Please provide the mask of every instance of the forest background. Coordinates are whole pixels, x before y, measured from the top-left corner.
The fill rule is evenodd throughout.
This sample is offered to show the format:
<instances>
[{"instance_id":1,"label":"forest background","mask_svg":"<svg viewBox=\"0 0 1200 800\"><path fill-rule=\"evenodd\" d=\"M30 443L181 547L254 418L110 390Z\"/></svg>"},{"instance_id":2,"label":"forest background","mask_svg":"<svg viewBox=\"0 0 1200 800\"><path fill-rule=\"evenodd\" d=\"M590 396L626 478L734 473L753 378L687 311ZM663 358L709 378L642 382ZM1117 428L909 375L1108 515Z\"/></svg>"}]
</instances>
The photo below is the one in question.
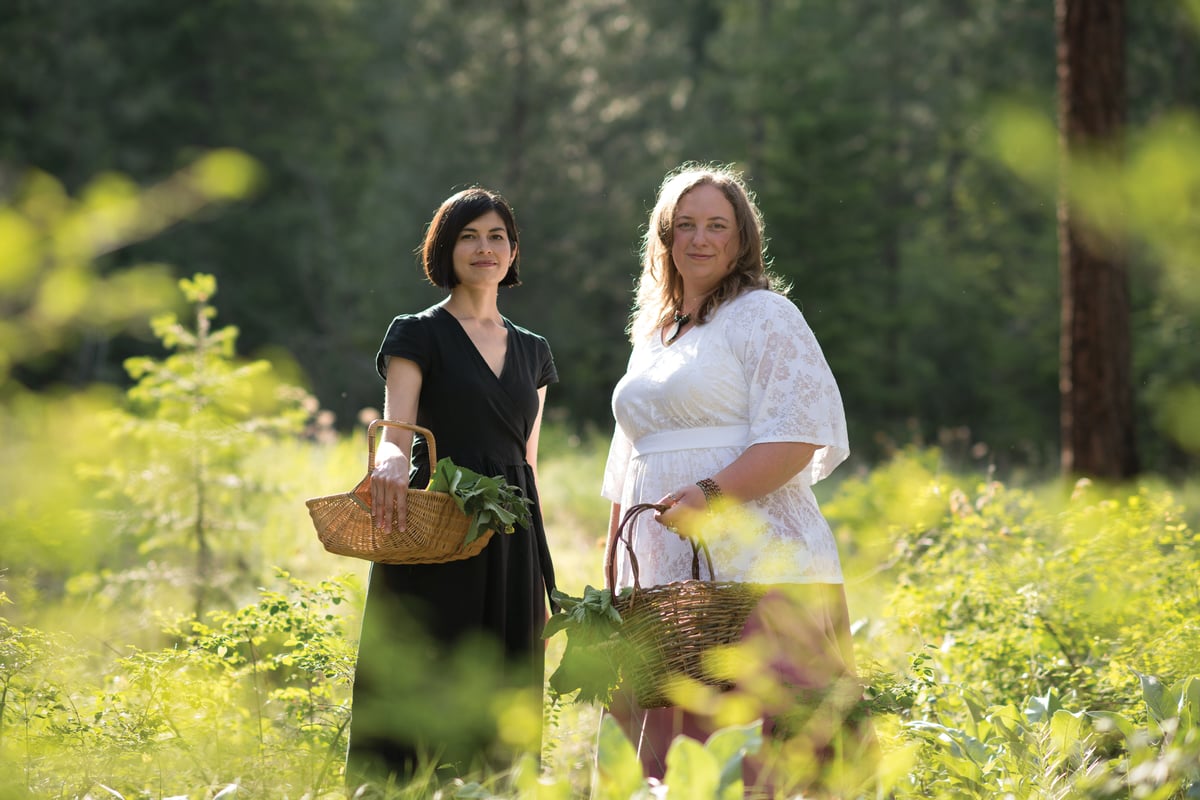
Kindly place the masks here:
<instances>
[{"instance_id":1,"label":"forest background","mask_svg":"<svg viewBox=\"0 0 1200 800\"><path fill-rule=\"evenodd\" d=\"M1055 88L1053 7L1042 0L785 2L518 0L501 3L372 0L177 4L132 0L69 3L7 2L0 37L0 191L13 198L33 168L52 176L72 195L99 175L115 171L141 185L159 181L208 149L237 148L260 166L257 189L231 212L209 214L103 258L103 271L148 261L215 275L223 289L222 321L239 327L242 352L288 357L343 432L382 400L371 358L392 315L427 307L441 296L421 279L413 254L434 207L453 190L478 182L510 196L521 224L524 286L502 297L503 312L551 340L561 378L548 403L548 420L608 433L610 392L628 357L624 334L644 221L663 173L685 160L715 160L743 167L766 215L773 261L815 329L844 393L857 455L869 463L895 445L957 436L989 463L1054 471L1058 460L1058 294L1052 157L1033 133L998 140L1006 110L1053 124ZM1195 292L1171 260L1142 245L1131 256L1132 328L1139 450L1150 471L1178 471L1194 464L1171 430L1177 387L1200 372ZM1146 0L1127 9L1129 130L1158 129L1200 103L1195 24L1185 2ZM17 365L17 378L30 387L128 381L121 361L156 348L145 322L119 332L85 325Z\"/></svg>"},{"instance_id":2,"label":"forest background","mask_svg":"<svg viewBox=\"0 0 1200 800\"><path fill-rule=\"evenodd\" d=\"M438 302L412 255L433 208L454 189L481 182L511 198L521 226L524 285L501 295L503 313L550 339L561 378L548 397L543 492L565 587L598 582L596 545L606 514L596 491L610 419L609 396L629 354L625 332L643 225L663 173L685 160L731 162L744 169L764 211L775 269L789 280L840 382L856 452L821 495L846 559L857 644L880 702L880 728L901 796L990 796L1017 783L1046 788L1015 796L1108 796L1107 779L1180 797L1200 783L1200 686L1195 465L1200 452L1200 210L1200 5L1195 0L1131 2L1126 9L1127 150L1123 164L1095 171L1090 212L1127 234L1136 433L1144 479L1110 494L1059 484L1059 297L1054 7L1043 0L678 0L345 1L163 3L152 0L8 0L0 11L0 601L0 754L22 767L17 796L78 796L105 781L131 797L174 774L199 798L232 780L264 797L283 784L333 791L349 712L347 692L363 566L322 554L299 501L348 487L363 471L362 422L383 399L372 358L390 317ZM595 728L561 710L551 765L568 793L587 785ZM1121 748L1077 722L1083 708L1138 726ZM487 693L475 672L457 710ZM170 618L193 612L196 628Z\"/></svg>"}]
</instances>

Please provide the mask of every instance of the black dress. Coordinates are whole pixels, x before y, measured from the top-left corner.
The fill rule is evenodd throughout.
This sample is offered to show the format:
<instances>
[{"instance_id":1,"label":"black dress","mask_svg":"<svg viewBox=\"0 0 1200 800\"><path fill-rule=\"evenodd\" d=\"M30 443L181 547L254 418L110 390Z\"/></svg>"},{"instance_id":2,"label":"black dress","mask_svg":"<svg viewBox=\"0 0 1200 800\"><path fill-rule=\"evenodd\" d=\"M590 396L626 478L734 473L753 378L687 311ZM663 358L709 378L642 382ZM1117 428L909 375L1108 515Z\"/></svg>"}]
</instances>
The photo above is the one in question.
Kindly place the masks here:
<instances>
[{"instance_id":1,"label":"black dress","mask_svg":"<svg viewBox=\"0 0 1200 800\"><path fill-rule=\"evenodd\" d=\"M533 501L531 526L506 534L497 532L481 553L469 559L434 565L372 565L355 677L347 781L352 785L365 778L410 775L419 755L431 755L461 772L497 757L497 730L456 703L487 704L461 696L482 685L524 689L540 703L544 674L544 646L541 635L554 578L532 470L525 458L526 444L539 411L537 389L558 380L550 349L545 339L506 320L507 350L501 374L497 378L456 318L439 305L418 313L394 318L377 355L377 370L386 380L387 356L399 356L417 363L422 373L417 424L433 431L438 458L450 457L455 464L489 476L501 475ZM475 643L481 634L505 657L500 663L480 664L477 679L463 681L450 677L455 649ZM427 444L417 436L412 451L412 487L424 488L430 473ZM424 644L424 653L411 653L415 641Z\"/></svg>"}]
</instances>

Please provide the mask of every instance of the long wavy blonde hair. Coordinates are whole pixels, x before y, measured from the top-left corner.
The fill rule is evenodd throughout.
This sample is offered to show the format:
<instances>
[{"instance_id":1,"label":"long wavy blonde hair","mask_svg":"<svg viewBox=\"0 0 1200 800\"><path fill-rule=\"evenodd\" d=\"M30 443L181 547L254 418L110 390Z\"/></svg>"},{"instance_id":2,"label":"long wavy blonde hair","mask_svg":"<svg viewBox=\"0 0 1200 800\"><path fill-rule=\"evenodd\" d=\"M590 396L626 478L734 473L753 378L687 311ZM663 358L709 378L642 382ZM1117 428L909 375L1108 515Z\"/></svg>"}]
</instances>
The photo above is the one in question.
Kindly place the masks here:
<instances>
[{"instance_id":1,"label":"long wavy blonde hair","mask_svg":"<svg viewBox=\"0 0 1200 800\"><path fill-rule=\"evenodd\" d=\"M695 324L704 324L718 306L751 289L770 289L786 295L790 288L783 280L770 271L762 216L741 173L731 166L688 162L668 173L661 184L655 206L649 218L641 249L642 271L637 283L635 302L628 329L632 341L639 341L670 322L683 301L683 282L671 255L674 233L674 217L681 198L698 185L712 185L723 193L734 209L740 246L731 271L705 299L693 317Z\"/></svg>"}]
</instances>

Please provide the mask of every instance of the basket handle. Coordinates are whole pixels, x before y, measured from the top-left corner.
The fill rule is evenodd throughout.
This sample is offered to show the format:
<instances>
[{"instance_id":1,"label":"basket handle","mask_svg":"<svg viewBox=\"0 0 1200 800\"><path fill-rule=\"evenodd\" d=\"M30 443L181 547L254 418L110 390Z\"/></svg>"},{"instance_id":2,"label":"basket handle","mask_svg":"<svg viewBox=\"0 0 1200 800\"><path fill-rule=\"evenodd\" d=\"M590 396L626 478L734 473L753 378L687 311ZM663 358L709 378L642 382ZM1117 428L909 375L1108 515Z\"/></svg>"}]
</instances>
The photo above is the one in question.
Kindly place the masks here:
<instances>
[{"instance_id":1,"label":"basket handle","mask_svg":"<svg viewBox=\"0 0 1200 800\"><path fill-rule=\"evenodd\" d=\"M408 430L423 436L427 443L431 473L437 463L436 444L433 433L428 429L414 424L384 419L376 419L370 423L367 430L368 446L368 476L375 469L376 435L377 430L382 427L391 427Z\"/></svg>"},{"instance_id":2,"label":"basket handle","mask_svg":"<svg viewBox=\"0 0 1200 800\"><path fill-rule=\"evenodd\" d=\"M631 506L626 510L618 527L616 538L625 545L632 569L635 592L641 590L638 561L631 542L631 523L635 517L648 510L654 510L661 513L670 507L664 504L642 503ZM711 581L716 579L711 556L707 544L699 540L688 538L693 550L692 567L692 579L700 580L699 557L702 550ZM608 584L615 592L616 582L616 572L615 557L611 557L606 565Z\"/></svg>"}]
</instances>

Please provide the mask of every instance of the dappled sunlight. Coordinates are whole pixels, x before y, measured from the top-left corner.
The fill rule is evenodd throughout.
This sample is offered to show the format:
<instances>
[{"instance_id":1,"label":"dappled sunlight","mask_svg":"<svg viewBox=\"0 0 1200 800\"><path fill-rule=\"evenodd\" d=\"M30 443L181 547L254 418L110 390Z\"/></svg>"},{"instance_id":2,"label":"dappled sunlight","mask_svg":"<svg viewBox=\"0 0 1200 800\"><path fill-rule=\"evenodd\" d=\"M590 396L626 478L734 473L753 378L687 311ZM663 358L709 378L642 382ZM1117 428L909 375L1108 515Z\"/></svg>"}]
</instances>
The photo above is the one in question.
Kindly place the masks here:
<instances>
[{"instance_id":1,"label":"dappled sunlight","mask_svg":"<svg viewBox=\"0 0 1200 800\"><path fill-rule=\"evenodd\" d=\"M773 772L782 798L818 778L844 798L1185 798L1200 787L1200 481L1156 476L1126 484L1015 477L994 465L1036 425L1016 425L1009 442L981 444L958 420L936 447L880 447L889 457L817 487L842 558L856 669L833 673L770 637L744 633L765 589L744 587L731 622L701 604L682 617L699 644L686 668L664 657L672 632L648 623L631 646L649 597L602 590L610 505L599 493L610 430L576 430L551 389L537 479L559 590L584 596L551 621L546 646L547 695L513 687L496 643L479 637L439 649L412 619L379 631L360 630L369 562L327 554L315 534L303 500L362 477L366 412L350 430L308 392L307 360L273 345L244 358L236 327L219 323L221 299L250 286L221 286L205 272L177 282L169 265L127 259L122 251L254 194L267 176L250 156L235 150L213 150L147 186L108 172L73 190L45 172L29 171L0 206L0 698L0 764L0 797L351 797L343 775L351 718L453 749L492 741L491 761L449 776L428 750L409 784L378 787L385 800L476 798L543 800L754 796L742 776ZM1061 189L1087 222L1091 244L1130 247L1155 295L1145 325L1164 340L1144 350L1146 424L1186 456L1200 455L1200 390L1189 362L1200 287L1200 117L1188 110L1161 114L1128 135L1125 154L1077 153L1064 188L1055 120L1025 104L998 103L986 117L980 146L1050 213ZM990 249L933 214L911 246L946 275L922 285L907 261L899 291L1000 287L1033 315L1049 307L1018 270L1011 285L983 282L983 272L1008 273L1010 253L1036 260L1047 255L1005 226L1037 226L978 208L1004 203L971 183L973 132L954 144L955 173L928 180L906 172L922 215L943 201L965 228L996 224L1013 248ZM609 692L633 692L640 681L707 721L710 737L674 739L662 782L645 777L634 746L603 707ZM129 385L27 389L23 375L74 351L79 339L104 340L132 333L147 352L124 361ZM755 574L775 576L778 554L762 543L761 522L744 508L721 502L682 521L683 533L755 560ZM608 354L592 340L555 346L565 378L608 374ZM834 353L877 385L879 367L849 321ZM568 302L569 329L619 337L622 315L593 319ZM1015 352L1029 318L1016 314L992 341L953 346ZM983 358L979 404L1030 398L994 391L1003 369ZM379 673L355 669L359 639L377 636L387 650ZM805 285L802 299L836 331L841 307ZM617 95L596 104L622 118L651 104ZM312 282L335 299L362 293L361 274L347 271L345 296L335 283ZM812 644L798 605L785 610L792 642ZM352 709L354 680L381 687L378 701ZM793 160L775 130L763 149L775 167ZM565 278L596 289L620 272L598 269ZM833 260L805 252L818 269L861 258L857 243ZM652 33L648 20L623 8L610 19ZM561 246L608 258L586 235ZM603 178L599 162L574 162L565 170ZM296 249L344 242L332 236L297 240ZM776 195L801 206L781 170ZM1200 31L1200 0L1182 2ZM354 194L376 202L381 188L364 184ZM864 158L868 177L893 163ZM636 190L612 180L607 199ZM988 299L961 303L964 315L981 310ZM325 202L315 173L310 203ZM1014 404L998 414L1042 414ZM796 231L813 232L798 207ZM666 141L659 127L637 141ZM908 234L909 218L884 220ZM914 357L915 338L894 353ZM706 647L718 623L724 643ZM366 258L366 246L336 257ZM946 332L975 330L947 320ZM937 119L934 106L909 111Z\"/></svg>"},{"instance_id":2,"label":"dappled sunlight","mask_svg":"<svg viewBox=\"0 0 1200 800\"><path fill-rule=\"evenodd\" d=\"M42 172L30 171L14 198L0 208L0 298L7 310L0 331L0 386L6 385L12 367L58 349L68 337L86 331L112 333L142 325L146 316L171 305L174 281L165 265L143 264L102 272L97 268L96 259L156 235L213 205L246 197L260 180L259 167L249 156L230 149L208 153L157 184L142 188L123 176L109 173L96 177L72 199L58 180Z\"/></svg>"},{"instance_id":3,"label":"dappled sunlight","mask_svg":"<svg viewBox=\"0 0 1200 800\"><path fill-rule=\"evenodd\" d=\"M1050 203L1066 200L1076 218L1076 231L1085 245L1096 252L1131 252L1161 283L1159 316L1167 309L1185 319L1194 319L1200 304L1200 117L1194 109L1177 108L1125 133L1120 148L1097 149L1081 143L1073 146L1069 168L1062 181L1058 134L1053 118L1020 104L1001 103L992 108L985 151ZM1186 401L1195 397L1195 381L1185 381L1165 365L1155 370L1154 390L1146 394L1157 430L1185 452L1196 453L1200 419L1192 402L1185 410Z\"/></svg>"},{"instance_id":4,"label":"dappled sunlight","mask_svg":"<svg viewBox=\"0 0 1200 800\"><path fill-rule=\"evenodd\" d=\"M1178 299L1194 307L1200 300L1196 287L1196 258L1200 245L1197 222L1200 214L1200 119L1195 112L1179 110L1164 116L1129 134L1126 153L1082 149L1074 154L1065 185L1060 184L1058 134L1053 120L1040 112L1016 104L999 104L991 112L988 147L993 157L1052 201L1063 188L1073 208L1081 214L1086 232L1100 249L1124 244L1131 238L1149 247L1173 290L1183 293Z\"/></svg>"},{"instance_id":5,"label":"dappled sunlight","mask_svg":"<svg viewBox=\"0 0 1200 800\"><path fill-rule=\"evenodd\" d=\"M931 471L928 453L908 453L866 477L867 490L850 480L831 499L837 526L853 518L864 541L854 558L885 557L873 585L888 587L872 625L858 632L859 682L817 700L809 715L868 713L880 746L878 781L901 797L937 796L928 780L966 781L968 742L1003 757L970 780L998 787L1005 781L1043 782L1050 762L1071 785L1084 786L1113 740L1080 720L1128 727L1139 779L1184 780L1195 737L1181 734L1167 741L1133 735L1146 725L1139 674L1160 676L1163 692L1200 669L1196 661L1194 532L1165 488L1131 490L1084 483L1071 492L1033 492L975 475ZM99 584L84 579L98 555L36 536L23 544L34 565L67 558L73 589L61 595L36 594L10 569L0 587L18 602L0 607L9 721L0 744L6 758L30 759L38 782L83 765L80 783L101 782L129 795L135 785L160 785L164 794L202 785L196 767L252 790L259 773L277 786L338 786L362 585L357 562L321 554L295 492L281 497L254 543L267 561L292 563L311 577L350 571L323 589L301 578L274 579L256 600L207 618L199 628L156 622L139 604L161 604L161 597L128 593L101 608ZM419 632L394 631L395 649L386 680L420 689L421 703L378 709L382 714L431 735L452 737L496 729L509 747L522 748L540 720L537 697L511 694L494 680L495 651L473 644L434 666L424 663ZM631 745L610 721L601 726L594 706L566 703L547 712L542 770L518 759L511 769L465 777L461 787L489 785L500 797L574 797L594 784L600 797L626 798L647 787ZM706 671L740 685L724 692L691 679L674 679L673 700L711 715L716 730L741 729L792 695L771 671L769 651L752 642L719 649L704 658ZM361 472L361 442L356 435L335 446L279 437L262 444L248 469L301 487L323 470ZM686 787L710 774L708 766L768 752L744 737L740 746L681 744L665 784ZM811 743L788 739L768 755L794 777L812 772ZM110 449L67 405L46 405L39 413L63 419L62 435ZM586 455L565 450L545 454L546 474L585 471ZM936 486L942 509L911 514L908 497L931 495L910 482L914 474ZM1037 760L1090 748L1093 761ZM834 761L840 781L861 781L849 761ZM43 456L52 475L70 450L47 450ZM4 449L23 447L27 462L35 451L19 438L5 438ZM73 606L70 596L93 596L92 612ZM552 669L561 651L552 637L547 666ZM1038 748L1010 749L1018 741L1045 741ZM19 508L19 498L5 497L4 514ZM31 726L20 737L11 722L19 718ZM1050 688L1061 698L1033 702ZM18 417L31 424L36 402ZM872 568L856 561L847 567L863 574Z\"/></svg>"},{"instance_id":6,"label":"dappled sunlight","mask_svg":"<svg viewBox=\"0 0 1200 800\"><path fill-rule=\"evenodd\" d=\"M320 409L260 368L242 370L232 336L206 351L216 362L142 360L127 398L105 389L55 396L10 390L0 423L6 493L0 515L11 534L0 538L0 588L10 600L0 608L0 680L8 689L0 753L29 762L31 787L77 772L80 793L98 782L131 796L135 786L159 786L162 794L210 784L214 773L249 791L265 783L339 791L350 708L350 686L367 563L324 554L300 501L318 487L362 473L362 433L330 440L310 427ZM754 638L704 653L696 676L664 675L672 702L709 716L716 734L706 743L680 741L669 757L666 787L735 786L731 766L758 759L800 783L815 775L814 742L848 753L856 740L832 732L865 714L879 740L878 783L901 797L928 796L936 780L994 786L1047 781L1046 763L1077 788L1110 769L1099 758L1120 728L1138 771L1127 781L1185 782L1195 753L1191 722L1153 722L1180 734L1156 739L1139 707L1145 692L1180 698L1197 672L1195 533L1169 486L1116 487L1087 482L1018 488L987 474L951 472L937 451L908 448L874 469L841 481L823 506L844 547L850 603L866 615L854 628L859 678L814 695L782 679L769 646ZM392 631L395 648L385 679L421 701L359 709L443 742L494 735L513 753L528 748L542 729L544 765L538 770L526 757L501 755L489 770L457 779L457 792L488 791L510 797L628 797L636 791L661 791L644 779L631 745L595 705L512 692L498 680L498 655L488 643L471 643L435 664L426 662L419 630ZM593 492L604 452L549 430L540 468L562 588L598 580L608 505ZM211 486L207 519L232 523L214 530L213 554L238 567L209 574L214 614L187 621L195 575L190 549L169 537L188 531L184 484L166 490L208 446ZM756 520L728 507L695 520L698 532L753 540ZM861 759L838 757L820 765L822 778L853 796L866 781ZM204 340L195 327L165 316L157 329L175 345L193 348ZM766 742L756 728L764 714L798 733ZM1005 753L989 771L964 761L977 745L980 753ZM198 279L190 285L202 309L216 287ZM562 637L550 637L547 668L563 659ZM1039 749L1011 750L1013 736L1045 742ZM296 577L265 578L272 564L286 564ZM219 402L205 403L202 392L222 386ZM393 797L421 796L418 787L396 788ZM444 780L419 769L427 785Z\"/></svg>"},{"instance_id":7,"label":"dappled sunlight","mask_svg":"<svg viewBox=\"0 0 1200 800\"><path fill-rule=\"evenodd\" d=\"M1128 164L1123 173L1107 176L1119 180L1125 188L1133 233L1146 242L1163 266L1168 279L1168 289L1192 307L1200 307L1200 265L1196 262L1200 251L1200 114L1179 111L1155 121L1148 129L1135 135Z\"/></svg>"}]
</instances>

